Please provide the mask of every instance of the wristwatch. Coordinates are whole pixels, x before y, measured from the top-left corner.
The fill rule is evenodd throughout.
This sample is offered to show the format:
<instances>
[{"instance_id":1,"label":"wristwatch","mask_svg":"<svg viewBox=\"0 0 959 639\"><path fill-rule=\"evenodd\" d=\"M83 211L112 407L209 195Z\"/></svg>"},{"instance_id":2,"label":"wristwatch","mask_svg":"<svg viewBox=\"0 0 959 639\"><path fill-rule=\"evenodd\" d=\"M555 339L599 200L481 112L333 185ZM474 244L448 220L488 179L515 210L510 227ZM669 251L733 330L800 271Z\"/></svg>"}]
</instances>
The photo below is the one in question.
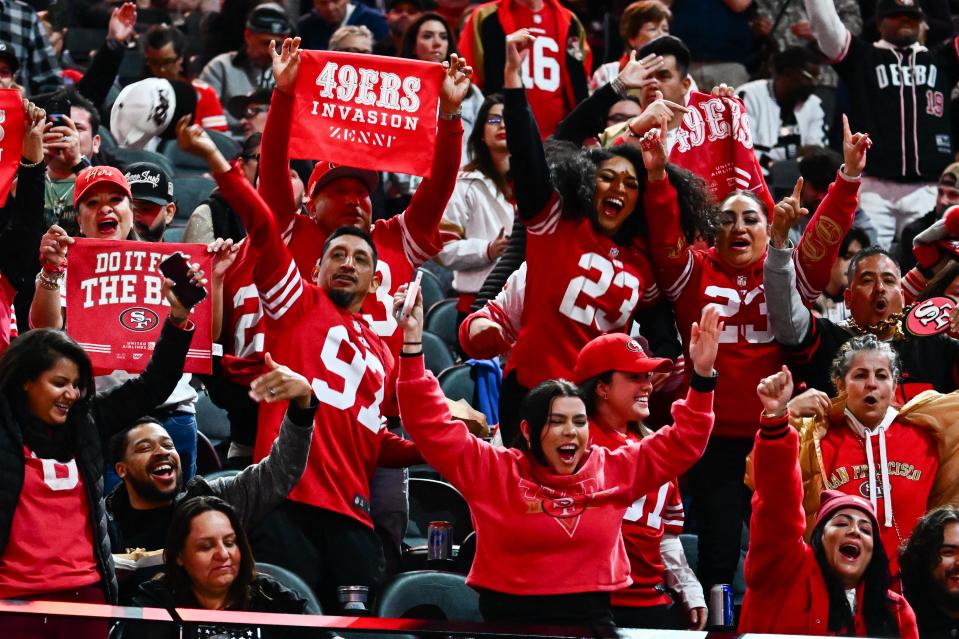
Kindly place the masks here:
<instances>
[{"instance_id":1,"label":"wristwatch","mask_svg":"<svg viewBox=\"0 0 959 639\"><path fill-rule=\"evenodd\" d=\"M83 170L91 166L92 164L90 160L85 156L81 156L81 157L77 164L71 167L71 172L75 174L79 174Z\"/></svg>"}]
</instances>

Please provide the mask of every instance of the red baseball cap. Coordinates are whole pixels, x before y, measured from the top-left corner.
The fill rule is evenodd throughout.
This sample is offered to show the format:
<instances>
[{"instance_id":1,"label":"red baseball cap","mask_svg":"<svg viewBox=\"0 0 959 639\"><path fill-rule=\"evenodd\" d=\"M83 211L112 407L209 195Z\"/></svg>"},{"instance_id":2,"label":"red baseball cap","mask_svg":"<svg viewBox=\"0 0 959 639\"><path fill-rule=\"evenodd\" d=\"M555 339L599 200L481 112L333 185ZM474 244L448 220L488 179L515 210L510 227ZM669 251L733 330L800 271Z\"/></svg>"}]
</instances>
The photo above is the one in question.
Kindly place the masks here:
<instances>
[{"instance_id":1,"label":"red baseball cap","mask_svg":"<svg viewBox=\"0 0 959 639\"><path fill-rule=\"evenodd\" d=\"M847 494L837 490L827 490L822 492L820 497L821 501L815 524L817 526L823 521L828 519L839 510L846 508L851 508L859 510L866 514L870 519L876 532L880 529L875 511L871 502L859 496Z\"/></svg>"},{"instance_id":2,"label":"red baseball cap","mask_svg":"<svg viewBox=\"0 0 959 639\"><path fill-rule=\"evenodd\" d=\"M74 194L74 208L79 208L79 202L87 191L97 184L108 183L115 185L129 197L132 197L131 191L122 171L116 167L106 165L102 166L92 166L87 168L80 172L76 179Z\"/></svg>"},{"instance_id":3,"label":"red baseball cap","mask_svg":"<svg viewBox=\"0 0 959 639\"><path fill-rule=\"evenodd\" d=\"M314 167L309 179L306 192L307 198L313 198L317 191L331 182L338 179L348 177L356 178L365 184L371 193L379 184L379 177L377 173L370 170L338 165L328 161L318 161Z\"/></svg>"},{"instance_id":4,"label":"red baseball cap","mask_svg":"<svg viewBox=\"0 0 959 639\"><path fill-rule=\"evenodd\" d=\"M600 336L590 341L581 349L574 368L574 382L579 383L607 371L616 371L632 373L659 372L671 372L674 365L670 359L662 358L652 358L647 355L638 341L623 333L614 333Z\"/></svg>"}]
</instances>

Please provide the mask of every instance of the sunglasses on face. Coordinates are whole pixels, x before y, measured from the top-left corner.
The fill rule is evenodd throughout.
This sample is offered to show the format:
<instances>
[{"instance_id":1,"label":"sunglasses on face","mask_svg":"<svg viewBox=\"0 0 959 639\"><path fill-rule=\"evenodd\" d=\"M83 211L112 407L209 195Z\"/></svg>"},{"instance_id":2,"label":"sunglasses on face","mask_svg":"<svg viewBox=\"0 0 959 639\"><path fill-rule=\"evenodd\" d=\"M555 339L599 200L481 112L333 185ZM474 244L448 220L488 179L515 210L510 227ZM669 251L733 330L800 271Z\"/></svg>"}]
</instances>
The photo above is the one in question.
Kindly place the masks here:
<instances>
[{"instance_id":1,"label":"sunglasses on face","mask_svg":"<svg viewBox=\"0 0 959 639\"><path fill-rule=\"evenodd\" d=\"M252 119L261 114L268 112L269 108L268 106L249 106L243 111L244 118Z\"/></svg>"},{"instance_id":2,"label":"sunglasses on face","mask_svg":"<svg viewBox=\"0 0 959 639\"><path fill-rule=\"evenodd\" d=\"M500 116L491 116L486 119L486 124L492 125L494 126L502 124L505 120Z\"/></svg>"}]
</instances>

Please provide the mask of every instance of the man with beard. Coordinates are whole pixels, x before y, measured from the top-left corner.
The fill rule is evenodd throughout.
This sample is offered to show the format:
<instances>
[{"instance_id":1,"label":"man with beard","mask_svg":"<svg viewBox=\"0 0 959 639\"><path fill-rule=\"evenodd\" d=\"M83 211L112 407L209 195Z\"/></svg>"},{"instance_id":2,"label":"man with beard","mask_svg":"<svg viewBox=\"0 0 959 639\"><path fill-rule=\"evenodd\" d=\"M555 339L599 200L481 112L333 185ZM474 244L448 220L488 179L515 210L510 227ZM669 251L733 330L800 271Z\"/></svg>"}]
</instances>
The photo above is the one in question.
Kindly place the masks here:
<instances>
[{"instance_id":1,"label":"man with beard","mask_svg":"<svg viewBox=\"0 0 959 639\"><path fill-rule=\"evenodd\" d=\"M279 435L267 457L234 476L208 480L197 476L184 487L180 458L167 431L159 421L146 417L110 440L110 455L121 482L106 499L111 545L116 553L135 548L155 550L163 547L175 505L193 496L210 495L219 497L232 505L246 528L251 528L283 501L303 474L309 452L313 418L317 405L304 379L286 367L267 360L272 370L253 384L267 384L285 396L297 393L295 400L290 402ZM134 591L137 585L126 584L128 593ZM137 577L150 577L145 572Z\"/></svg>"},{"instance_id":2,"label":"man with beard","mask_svg":"<svg viewBox=\"0 0 959 639\"><path fill-rule=\"evenodd\" d=\"M956 39L926 46L919 42L923 12L917 0L877 0L875 13L881 40L871 43L852 35L840 20L832 0L803 0L818 45L848 87L851 105L850 122L854 129L871 131L875 143L867 174L863 177L859 203L877 227L880 245L888 249L896 233L912 219L929 211L935 204L936 182L942 170L953 158L950 99L951 90L959 78L959 58Z\"/></svg>"},{"instance_id":3,"label":"man with beard","mask_svg":"<svg viewBox=\"0 0 959 639\"><path fill-rule=\"evenodd\" d=\"M911 338L903 333L902 322L904 298L901 272L897 264L884 249L874 246L861 251L850 260L848 271L848 286L843 295L851 317L839 323L815 316L803 303L795 284L796 274L791 241L779 242L774 238L769 245L769 252L764 268L764 280L770 326L777 340L786 347L794 362L791 366L795 379L835 397L836 391L829 376L832 362L843 344L854 336L869 333L889 342L900 358L902 378L896 388L896 403L901 405L921 392L931 389L948 394L959 387L959 341L942 334Z\"/></svg>"},{"instance_id":4,"label":"man with beard","mask_svg":"<svg viewBox=\"0 0 959 639\"><path fill-rule=\"evenodd\" d=\"M826 146L825 116L821 99L813 93L819 81L820 65L809 48L793 47L776 54L773 58L774 76L770 79L754 80L739 87L737 93L744 103L749 116L749 125L753 140L753 147L763 167L767 170L774 161L797 158L801 146Z\"/></svg>"},{"instance_id":5,"label":"man with beard","mask_svg":"<svg viewBox=\"0 0 959 639\"><path fill-rule=\"evenodd\" d=\"M132 193L132 203L134 230L142 241L161 242L163 233L175 217L177 206L174 200L174 190L171 178L161 167L149 162L139 162L128 165L124 175Z\"/></svg>"},{"instance_id":6,"label":"man with beard","mask_svg":"<svg viewBox=\"0 0 959 639\"><path fill-rule=\"evenodd\" d=\"M920 634L924 639L951 639L959 635L959 507L952 505L943 505L925 514L915 526L907 544L903 549L899 560L903 585L903 593L915 612Z\"/></svg>"},{"instance_id":7,"label":"man with beard","mask_svg":"<svg viewBox=\"0 0 959 639\"><path fill-rule=\"evenodd\" d=\"M205 159L227 202L243 219L253 257L253 277L265 317L265 349L307 377L320 404L316 416L316 443L311 448L306 471L282 509L288 525L272 526L286 536L282 542L265 545L277 556L257 552L258 559L281 564L299 574L317 593L325 610L338 609L337 586L362 585L374 590L383 581L385 568L382 544L373 529L370 504L370 482L376 467L401 468L423 462L413 443L389 432L380 413L394 361L391 351L360 313L367 296L376 294L380 281L377 247L368 232L351 225L337 227L325 240L309 279L301 275L280 230L274 213L236 166L231 167L202 129L183 120L177 129L180 147ZM251 397L260 403L257 444L275 439L284 407L271 392L254 387Z\"/></svg>"}]
</instances>

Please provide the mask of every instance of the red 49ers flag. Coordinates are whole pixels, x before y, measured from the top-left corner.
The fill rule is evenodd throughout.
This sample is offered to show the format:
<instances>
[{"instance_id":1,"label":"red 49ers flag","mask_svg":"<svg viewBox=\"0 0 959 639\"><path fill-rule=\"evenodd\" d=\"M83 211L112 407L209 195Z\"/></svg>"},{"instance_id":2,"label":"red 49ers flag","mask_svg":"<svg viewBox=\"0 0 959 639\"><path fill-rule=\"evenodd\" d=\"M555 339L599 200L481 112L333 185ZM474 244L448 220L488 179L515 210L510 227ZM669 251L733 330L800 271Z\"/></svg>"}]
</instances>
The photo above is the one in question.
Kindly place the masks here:
<instances>
[{"instance_id":1,"label":"red 49ers flag","mask_svg":"<svg viewBox=\"0 0 959 639\"><path fill-rule=\"evenodd\" d=\"M158 269L159 263L166 257L178 251L187 255L190 262L197 262L205 273L211 273L212 258L201 244L143 242L126 240L97 240L77 238L69 253L69 264L66 286L67 332L87 351L95 370L140 372L145 369L169 312L169 305L161 292L163 276ZM212 314L211 297L209 295L192 309L190 318L196 327L183 372L211 374L211 334Z\"/></svg>"},{"instance_id":2,"label":"red 49ers flag","mask_svg":"<svg viewBox=\"0 0 959 639\"><path fill-rule=\"evenodd\" d=\"M0 89L0 207L5 202L18 168L21 155L24 132L24 117L21 93L16 89Z\"/></svg>"},{"instance_id":3,"label":"red 49ers flag","mask_svg":"<svg viewBox=\"0 0 959 639\"><path fill-rule=\"evenodd\" d=\"M358 54L302 50L300 67L295 88L294 125L289 147L291 158L325 160L342 165L429 177L436 131L438 98L444 72L442 65L407 59Z\"/></svg>"}]
</instances>

